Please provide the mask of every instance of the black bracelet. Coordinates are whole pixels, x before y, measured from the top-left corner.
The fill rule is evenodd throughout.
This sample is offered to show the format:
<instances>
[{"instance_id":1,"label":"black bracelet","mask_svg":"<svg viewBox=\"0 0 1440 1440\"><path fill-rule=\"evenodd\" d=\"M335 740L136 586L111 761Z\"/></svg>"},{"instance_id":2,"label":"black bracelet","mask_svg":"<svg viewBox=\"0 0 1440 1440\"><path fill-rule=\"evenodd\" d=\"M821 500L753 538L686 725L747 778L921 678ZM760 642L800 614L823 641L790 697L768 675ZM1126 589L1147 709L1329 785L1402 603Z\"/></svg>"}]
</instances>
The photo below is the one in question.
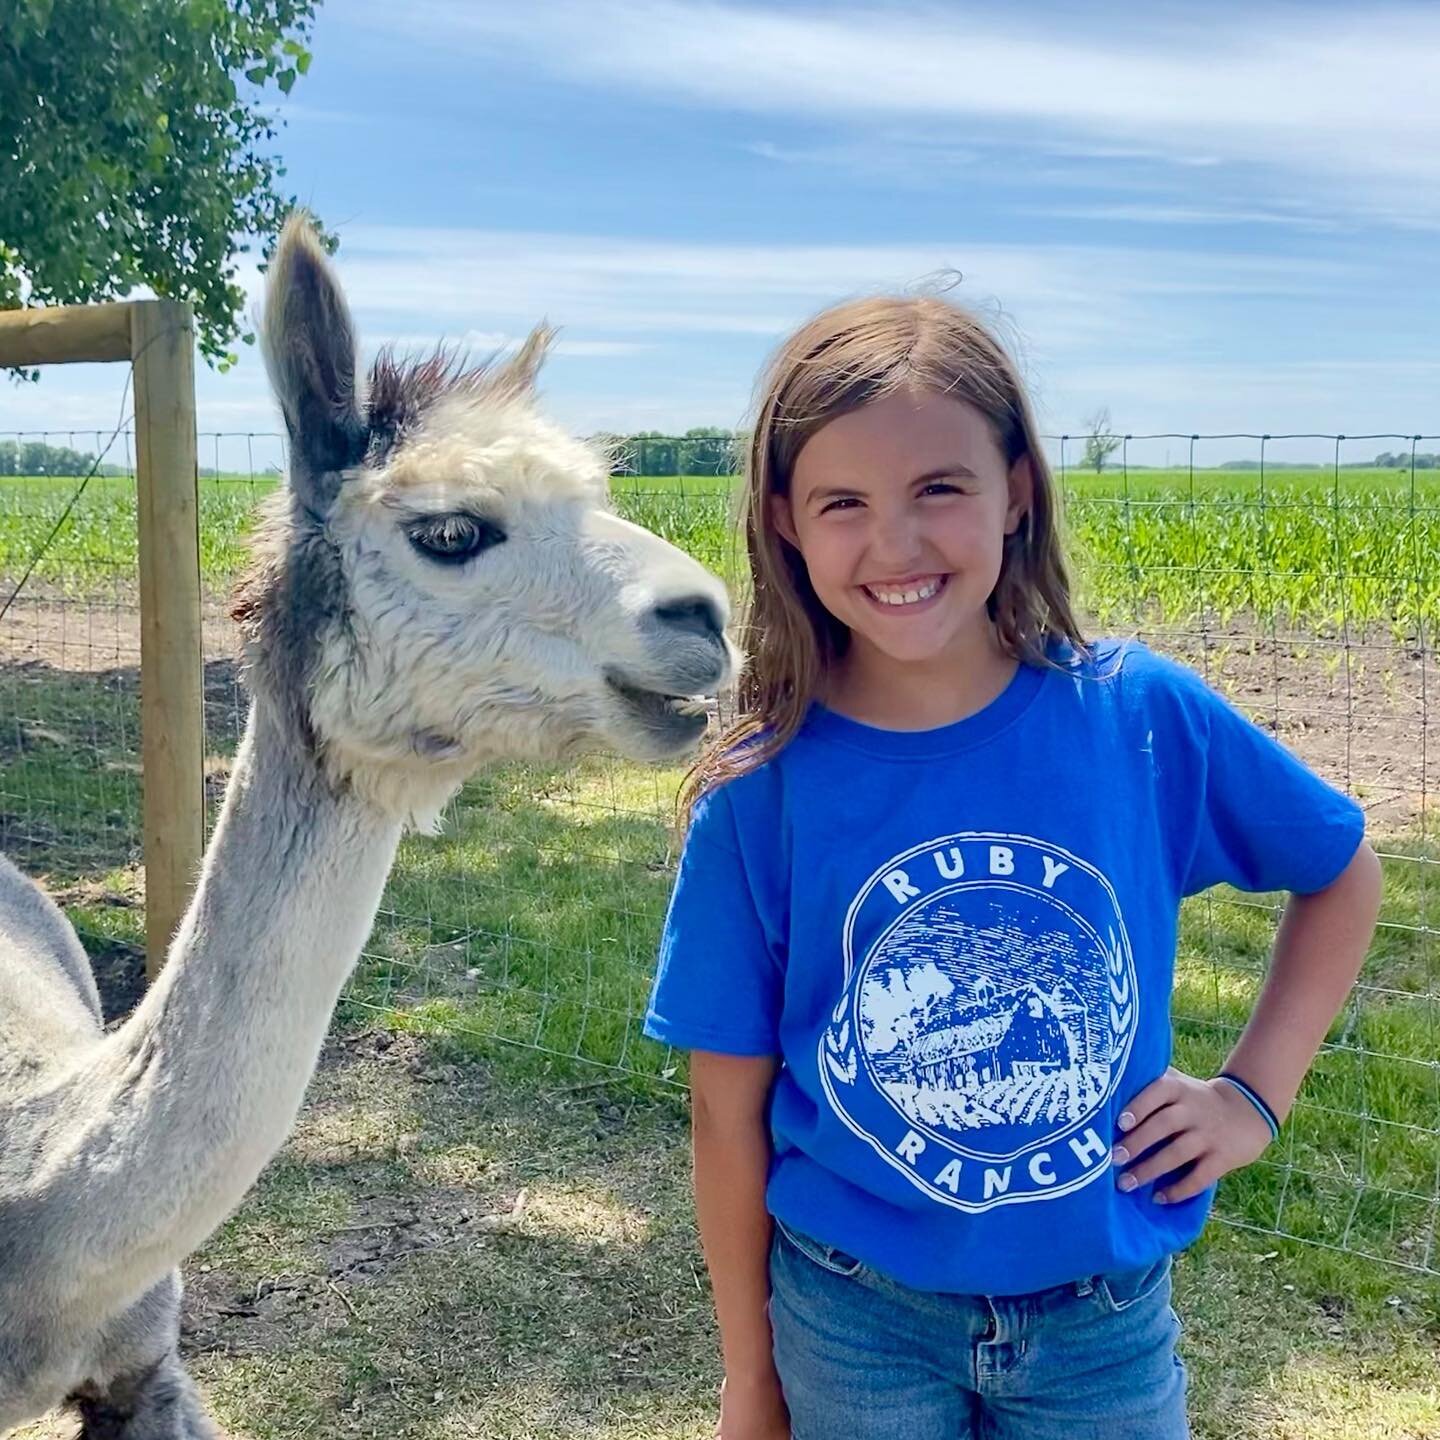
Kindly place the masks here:
<instances>
[{"instance_id":1,"label":"black bracelet","mask_svg":"<svg viewBox=\"0 0 1440 1440\"><path fill-rule=\"evenodd\" d=\"M1263 1098L1246 1082L1232 1073L1222 1071L1214 1078L1224 1081L1240 1092L1252 1105L1265 1121L1271 1133L1272 1139L1278 1138L1280 1124L1273 1110Z\"/></svg>"}]
</instances>

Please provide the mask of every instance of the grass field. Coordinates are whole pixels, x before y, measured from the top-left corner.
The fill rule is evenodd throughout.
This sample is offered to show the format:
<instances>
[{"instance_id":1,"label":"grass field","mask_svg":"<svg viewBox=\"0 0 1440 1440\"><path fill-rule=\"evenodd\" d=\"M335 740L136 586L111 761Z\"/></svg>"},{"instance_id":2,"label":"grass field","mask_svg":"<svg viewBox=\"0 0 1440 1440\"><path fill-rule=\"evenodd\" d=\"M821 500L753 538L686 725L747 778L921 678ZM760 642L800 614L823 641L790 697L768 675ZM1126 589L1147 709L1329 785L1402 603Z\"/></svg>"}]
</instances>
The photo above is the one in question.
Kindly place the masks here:
<instances>
[{"instance_id":1,"label":"grass field","mask_svg":"<svg viewBox=\"0 0 1440 1440\"><path fill-rule=\"evenodd\" d=\"M669 811L678 774L595 761L566 772L504 768L467 785L441 839L405 841L375 934L338 1018L329 1055L299 1133L244 1209L190 1266L189 1352L223 1421L249 1440L327 1433L426 1437L588 1436L601 1440L680 1440L706 1436L716 1373L706 1294L688 1208L681 1062L636 1031L670 876ZM1181 1261L1177 1283L1199 1440L1440 1436L1440 1282L1434 1274L1440 1153L1440 963L1433 952L1431 831L1405 820L1385 832L1387 907L1357 1002L1338 1023L1280 1146L1222 1188L1220 1225ZM1217 474L1066 476L1081 590L1100 623L1185 625L1203 614L1251 635L1283 626L1316 637L1367 625L1402 641L1440 605L1435 525L1440 479L1368 472ZM40 653L25 664L0 664L0 837L62 897L104 971L134 970L144 921L138 848L138 685L130 663L67 670ZM1269 898L1213 894L1186 905L1175 1002L1178 1064L1210 1068L1252 1002L1274 920ZM43 606L63 602L77 635L134 582L133 492L126 481L94 481L36 573ZM617 481L618 506L733 576L729 482L682 478ZM13 583L59 517L73 482L0 479L0 575ZM241 563L245 521L265 482L217 480L202 486L203 568L217 594ZM214 658L207 692L211 771L222 777L239 722L231 666Z\"/></svg>"},{"instance_id":2,"label":"grass field","mask_svg":"<svg viewBox=\"0 0 1440 1440\"><path fill-rule=\"evenodd\" d=\"M1131 470L1100 475L1069 471L1062 478L1078 590L1086 607L1101 623L1142 615L1175 622L1205 613L1225 622L1242 613L1262 624L1320 629L1378 625L1400 638L1440 619L1440 568L1426 562L1440 547L1440 473L1355 468L1332 471L1274 469L1264 472ZM37 568L37 581L71 596L100 592L135 569L134 485L126 480L95 479ZM619 477L612 483L617 505L628 516L661 532L734 581L740 557L731 521L733 481L722 477ZM0 478L0 574L15 574L39 551L74 490L75 481ZM236 477L201 482L202 566L213 586L228 583L244 560L243 532L255 503L275 482Z\"/></svg>"}]
</instances>

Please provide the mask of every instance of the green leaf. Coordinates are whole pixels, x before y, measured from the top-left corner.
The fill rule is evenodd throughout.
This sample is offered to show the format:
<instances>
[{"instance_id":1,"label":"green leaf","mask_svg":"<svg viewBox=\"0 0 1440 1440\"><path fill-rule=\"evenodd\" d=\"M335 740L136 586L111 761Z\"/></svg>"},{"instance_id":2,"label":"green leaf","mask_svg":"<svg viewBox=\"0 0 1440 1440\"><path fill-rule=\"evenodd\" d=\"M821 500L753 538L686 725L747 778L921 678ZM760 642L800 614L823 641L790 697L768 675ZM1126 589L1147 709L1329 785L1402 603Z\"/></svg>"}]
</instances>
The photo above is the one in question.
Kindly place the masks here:
<instances>
[{"instance_id":1,"label":"green leaf","mask_svg":"<svg viewBox=\"0 0 1440 1440\"><path fill-rule=\"evenodd\" d=\"M27 276L30 303L71 304L118 298L139 285L192 300L201 351L213 364L227 360L245 298L235 281L234 257L249 239L269 241L292 203L285 193L273 114L253 89L273 82L287 95L310 64L309 40L319 0L18 0L0 0L0 151L7 161L0 196L0 307L18 304L17 275ZM49 103L63 85L64 105Z\"/></svg>"}]
</instances>

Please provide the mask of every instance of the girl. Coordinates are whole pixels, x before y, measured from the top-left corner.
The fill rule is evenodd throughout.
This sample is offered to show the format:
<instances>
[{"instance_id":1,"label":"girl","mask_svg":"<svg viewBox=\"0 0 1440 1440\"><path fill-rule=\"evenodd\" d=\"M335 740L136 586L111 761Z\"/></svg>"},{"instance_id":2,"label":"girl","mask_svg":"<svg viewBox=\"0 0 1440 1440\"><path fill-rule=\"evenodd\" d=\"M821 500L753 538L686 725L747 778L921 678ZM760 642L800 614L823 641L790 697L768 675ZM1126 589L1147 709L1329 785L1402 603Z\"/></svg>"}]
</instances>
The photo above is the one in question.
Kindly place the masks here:
<instances>
[{"instance_id":1,"label":"girl","mask_svg":"<svg viewBox=\"0 0 1440 1440\"><path fill-rule=\"evenodd\" d=\"M1169 1258L1198 1236L1218 1177L1257 1158L1272 1138L1360 967L1378 913L1380 874L1359 810L1182 668L1133 643L1084 643L1070 603L1053 484L1015 368L979 321L939 298L860 300L820 314L780 349L762 394L750 458L746 524L753 590L739 724L699 764L689 788L690 822L646 1025L649 1035L692 1052L696 1205L723 1345L722 1440L956 1440L960 1437L1168 1440L1187 1434ZM1170 987L1180 898L1218 883L1291 893L1257 1007L1219 1076L1197 1079L1170 1068Z\"/></svg>"}]
</instances>

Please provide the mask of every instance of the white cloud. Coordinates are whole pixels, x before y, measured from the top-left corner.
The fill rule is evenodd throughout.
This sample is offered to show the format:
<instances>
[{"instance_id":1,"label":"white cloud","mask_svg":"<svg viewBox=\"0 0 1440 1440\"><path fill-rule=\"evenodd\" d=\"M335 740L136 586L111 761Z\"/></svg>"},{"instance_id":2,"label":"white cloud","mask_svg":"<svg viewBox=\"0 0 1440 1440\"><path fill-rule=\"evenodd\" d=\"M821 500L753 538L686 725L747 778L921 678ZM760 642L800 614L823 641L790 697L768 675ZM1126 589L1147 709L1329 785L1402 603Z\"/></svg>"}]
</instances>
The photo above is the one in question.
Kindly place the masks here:
<instances>
[{"instance_id":1,"label":"white cloud","mask_svg":"<svg viewBox=\"0 0 1440 1440\"><path fill-rule=\"evenodd\" d=\"M1338 8L1256 6L1218 23L1209 9L1137 20L1129 7L1067 20L1067 12L910 4L801 10L688 0L555 0L540 6L473 5L456 0L414 0L405 7L371 0L346 11L350 20L476 54L511 53L546 72L623 94L657 96L718 109L825 119L846 126L909 117L958 123L953 140L998 139L997 126L1024 143L1071 134L1075 152L1159 155L1180 164L1259 163L1342 181L1351 193L1433 216L1440 205L1432 188L1440 176L1440 9L1412 4Z\"/></svg>"},{"instance_id":2,"label":"white cloud","mask_svg":"<svg viewBox=\"0 0 1440 1440\"><path fill-rule=\"evenodd\" d=\"M396 316L404 316L403 333L462 338L469 332L504 341L546 316L569 331L606 331L605 346L668 334L775 337L818 308L848 295L952 283L955 299L1022 318L1051 349L1063 350L1100 339L1116 340L1153 322L1156 306L1186 298L1251 297L1327 298L1353 277L1348 265L1329 260L1243 255L1207 249L1148 251L1139 247L978 243L960 239L881 245L755 245L453 229L356 226L343 235L338 267L366 336L394 334Z\"/></svg>"},{"instance_id":3,"label":"white cloud","mask_svg":"<svg viewBox=\"0 0 1440 1440\"><path fill-rule=\"evenodd\" d=\"M1364 348L1383 320L1354 302L1388 280L1371 262L1245 255L1195 248L1161 252L1126 246L978 244L959 239L887 245L750 245L413 227L355 227L345 230L337 263L368 352L386 339L420 350L447 336L479 352L507 348L545 315L563 326L557 360L546 376L547 405L561 421L583 431L740 422L758 365L775 337L821 306L848 294L917 284L951 266L965 274L952 295L987 312L1018 351L1049 429L1065 430L1103 403L1127 429L1434 429L1435 366L1409 360L1395 342ZM123 376L120 367L59 367L35 387L0 386L0 430L113 425ZM224 377L196 367L201 430L273 432L279 423L256 354L247 348L235 373ZM1290 361L1293 355L1354 359ZM1303 300L1281 310L1274 298Z\"/></svg>"},{"instance_id":4,"label":"white cloud","mask_svg":"<svg viewBox=\"0 0 1440 1440\"><path fill-rule=\"evenodd\" d=\"M1212 361L1166 358L1139 364L1100 361L1080 367L1051 366L1043 410L1048 429L1076 431L1078 419L1108 404L1117 429L1140 434L1182 425L1190 433L1244 432L1281 434L1403 436L1440 429L1440 410L1434 398L1440 387L1440 361L1360 358L1349 359ZM1211 446L1199 463L1260 451L1258 439L1252 445ZM1317 441L1299 445L1296 452L1314 460L1333 455L1333 443ZM1344 456L1350 460L1396 444L1364 445ZM1159 448L1153 443L1138 452L1142 463ZM1170 446L1178 462L1184 446Z\"/></svg>"},{"instance_id":5,"label":"white cloud","mask_svg":"<svg viewBox=\"0 0 1440 1440\"><path fill-rule=\"evenodd\" d=\"M527 334L471 328L458 335L445 335L441 333L369 334L364 337L367 352L372 353L382 345L388 345L400 352L428 352L441 340L474 354L505 354L519 350ZM652 347L640 342L609 339L560 338L551 347L551 355L585 358L607 358L635 355Z\"/></svg>"},{"instance_id":6,"label":"white cloud","mask_svg":"<svg viewBox=\"0 0 1440 1440\"><path fill-rule=\"evenodd\" d=\"M1134 203L1057 204L1031 208L1025 207L1018 213L1068 220L1098 220L1129 224L1148 224L1190 226L1200 225L1281 226L1317 232L1334 232L1341 228L1338 221L1295 210L1271 210L1238 206Z\"/></svg>"}]
</instances>

